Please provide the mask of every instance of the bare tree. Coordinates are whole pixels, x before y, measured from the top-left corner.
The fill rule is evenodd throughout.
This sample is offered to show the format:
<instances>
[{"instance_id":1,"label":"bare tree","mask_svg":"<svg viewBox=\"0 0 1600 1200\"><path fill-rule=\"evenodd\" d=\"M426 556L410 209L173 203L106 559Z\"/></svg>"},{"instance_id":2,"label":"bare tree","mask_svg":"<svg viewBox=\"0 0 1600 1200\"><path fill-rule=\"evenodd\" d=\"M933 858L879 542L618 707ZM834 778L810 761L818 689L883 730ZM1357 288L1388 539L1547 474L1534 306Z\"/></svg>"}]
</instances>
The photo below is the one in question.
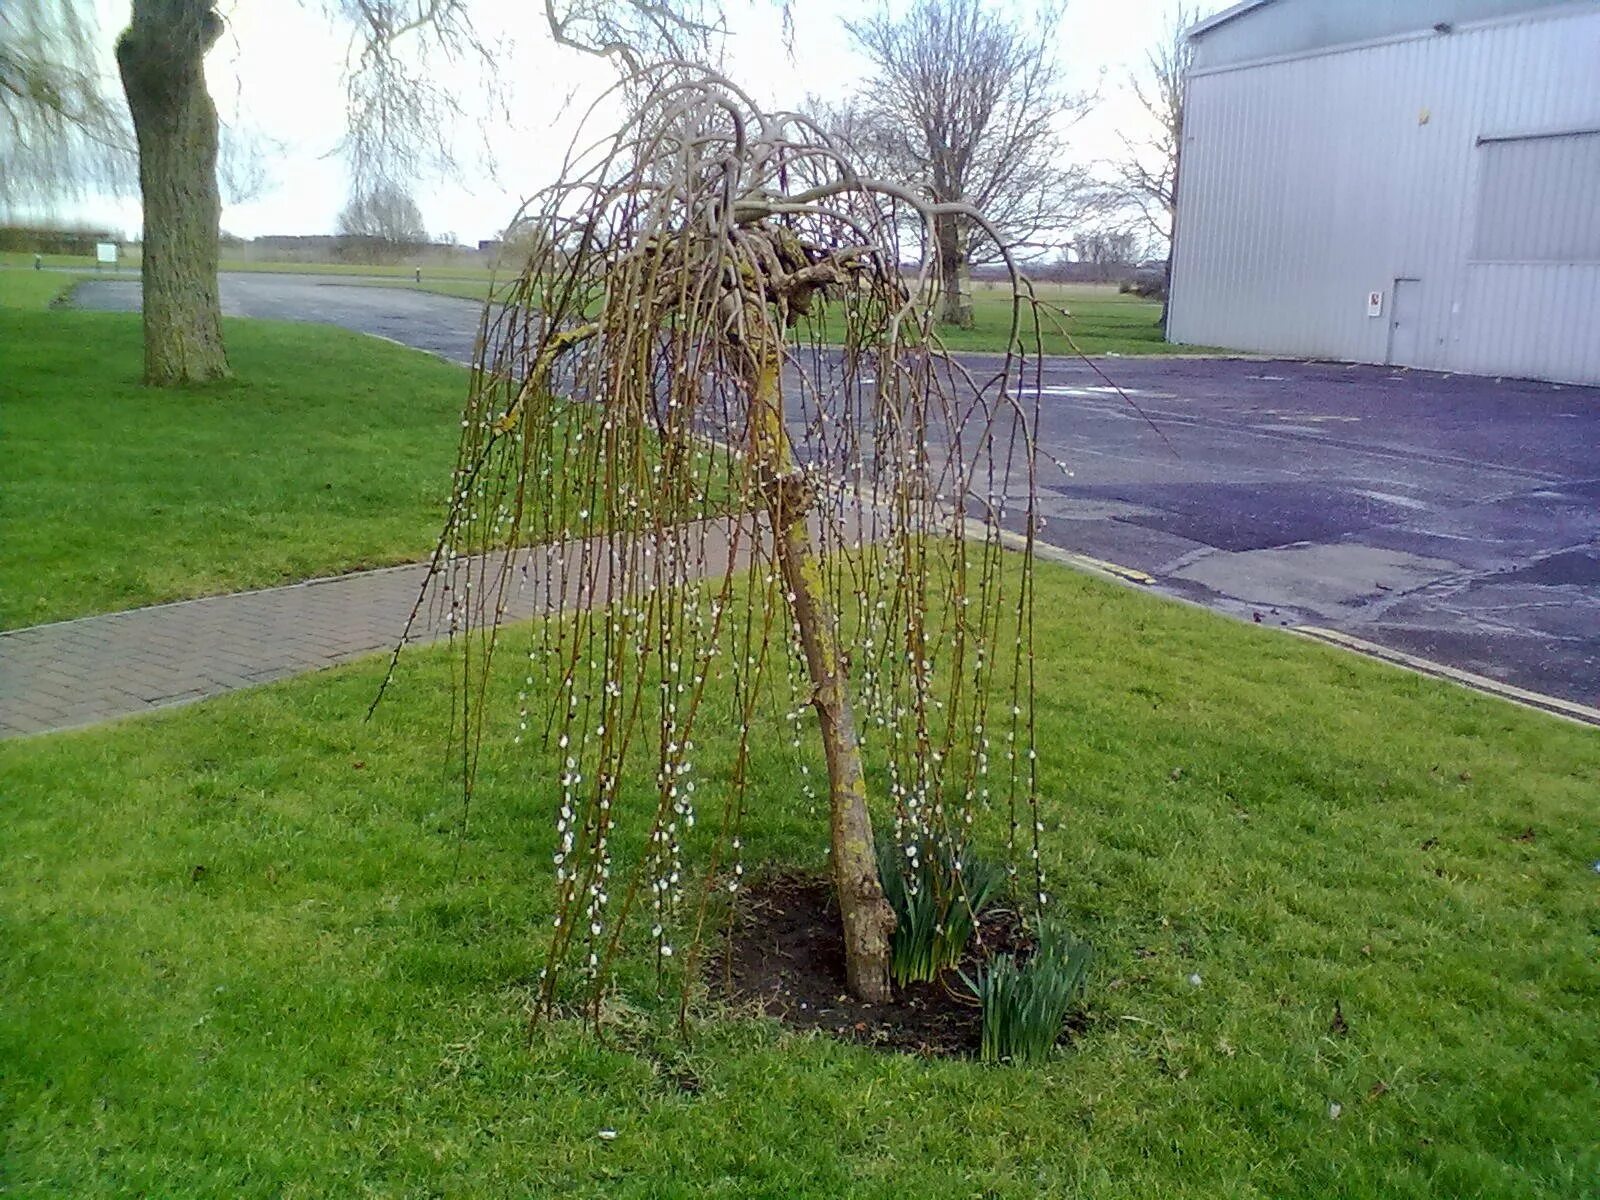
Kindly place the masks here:
<instances>
[{"instance_id":1,"label":"bare tree","mask_svg":"<svg viewBox=\"0 0 1600 1200\"><path fill-rule=\"evenodd\" d=\"M144 334L146 383L163 385L220 378L228 373L217 288L220 204L219 167L247 193L260 189L254 171L219 162L219 116L206 86L204 62L225 28L218 0L133 0L129 24L118 40L116 57L133 126L144 215ZM436 83L440 63L472 61L492 94L499 47L479 36L470 18L474 0L319 0L324 11L348 25L352 34L347 76L349 131L344 148L359 188L366 189L382 178L417 178L422 164L443 162L451 150L443 134L460 112L457 98ZM0 116L14 135L0 152L0 201L26 187L49 190L70 177L61 146L96 137L104 113L120 121L93 72L92 18L74 0L7 0L0 13ZM715 30L699 0L543 0L551 34L563 43L610 54L617 46L698 48Z\"/></svg>"},{"instance_id":2,"label":"bare tree","mask_svg":"<svg viewBox=\"0 0 1600 1200\"><path fill-rule=\"evenodd\" d=\"M0 7L0 129L0 204L28 203L40 207L87 189L120 194L138 189L137 151L126 105L107 88L98 51L99 31L90 8L60 0L13 0ZM271 188L268 163L283 147L237 116L220 124L218 174L223 201L236 204L259 196Z\"/></svg>"},{"instance_id":3,"label":"bare tree","mask_svg":"<svg viewBox=\"0 0 1600 1200\"><path fill-rule=\"evenodd\" d=\"M411 194L397 183L378 182L350 199L340 214L337 223L340 253L345 257L370 262L395 262L419 249L428 241L421 212Z\"/></svg>"},{"instance_id":4,"label":"bare tree","mask_svg":"<svg viewBox=\"0 0 1600 1200\"><path fill-rule=\"evenodd\" d=\"M1129 79L1133 93L1148 115L1152 132L1142 139L1123 136L1125 154L1114 166L1113 190L1146 237L1156 242L1163 250L1165 291L1170 289L1172 250L1178 199L1179 167L1183 135L1185 80L1191 53L1186 33L1198 20L1198 11L1180 2L1173 10L1161 42L1148 53L1145 71ZM1165 329L1168 309L1164 300L1161 321Z\"/></svg>"},{"instance_id":5,"label":"bare tree","mask_svg":"<svg viewBox=\"0 0 1600 1200\"><path fill-rule=\"evenodd\" d=\"M827 780L828 839L851 990L872 1001L886 1000L893 913L884 899L868 802L869 778L885 777L899 862L965 847L975 814L997 803L1037 868L1034 755L1031 740L1031 559L1002 553L996 508L1033 478L1033 411L1016 352L986 381L973 380L941 352L926 291L901 276L892 233L913 212L929 223L957 214L999 240L970 205L931 202L899 184L867 178L809 119L764 113L728 80L678 64L636 74L621 91L639 99L623 128L571 160L563 179L533 203L529 223L544 228L521 275L487 308L445 528L434 562L458 652L464 656L457 734L469 791L495 699L491 668L509 595L531 588L552 617L531 629L517 726L542 746L561 791L553 803L557 915L538 1008L549 1012L574 968L597 1006L630 915L648 920L660 965L694 958L712 892L738 891L751 747L776 674L791 670L788 717L816 713ZM714 718L737 727L737 749L698 794L697 727ZM1015 347L1038 322L1013 265ZM709 837L714 843L695 896L684 857ZM818 319L825 295L845 350L823 347ZM1034 528L1031 485L1009 515ZM969 513L991 517L971 541ZM795 788L814 795L802 767Z\"/></svg>"},{"instance_id":6,"label":"bare tree","mask_svg":"<svg viewBox=\"0 0 1600 1200\"><path fill-rule=\"evenodd\" d=\"M1080 261L1089 263L1101 269L1102 278L1109 278L1113 268L1133 266L1138 256L1139 240L1134 231L1124 228L1102 227L1088 230L1077 237L1071 244Z\"/></svg>"},{"instance_id":7,"label":"bare tree","mask_svg":"<svg viewBox=\"0 0 1600 1200\"><path fill-rule=\"evenodd\" d=\"M847 112L862 131L856 139L897 163L896 175L912 181L936 204L964 201L986 214L993 236L954 211L934 223L931 246L945 322L968 327L972 321L969 266L994 260L1002 249L1015 253L1049 233L1073 227L1093 200L1086 173L1063 165L1062 127L1088 110L1089 98L1064 90L1057 65L1059 9L1046 6L1029 15L1027 28L979 0L916 0L899 19L883 13L845 25L875 70Z\"/></svg>"}]
</instances>

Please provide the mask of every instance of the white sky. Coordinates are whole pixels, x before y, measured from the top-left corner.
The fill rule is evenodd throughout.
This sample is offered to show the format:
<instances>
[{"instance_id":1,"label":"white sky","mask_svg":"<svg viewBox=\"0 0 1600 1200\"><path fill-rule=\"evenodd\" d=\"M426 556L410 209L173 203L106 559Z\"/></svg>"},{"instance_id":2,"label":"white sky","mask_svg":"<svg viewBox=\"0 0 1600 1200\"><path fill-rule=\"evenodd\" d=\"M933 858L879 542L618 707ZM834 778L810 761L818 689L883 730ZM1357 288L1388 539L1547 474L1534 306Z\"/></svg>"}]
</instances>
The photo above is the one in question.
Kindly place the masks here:
<instances>
[{"instance_id":1,"label":"white sky","mask_svg":"<svg viewBox=\"0 0 1600 1200\"><path fill-rule=\"evenodd\" d=\"M222 228L237 235L329 233L346 198L346 175L336 153L345 121L341 74L348 42L314 4L270 0L232 0L224 5L231 28L207 60L210 86L224 120L263 133L273 144L266 191L253 201L224 208ZM450 231L469 244L501 230L524 197L549 181L572 136L574 114L611 78L607 64L554 46L543 31L542 0L479 0L480 28L510 34L514 48L501 65L502 77L511 79L511 125L496 117L482 126L496 158L494 178L473 164L457 178L423 180L415 193L430 233ZM1069 0L1061 26L1061 64L1071 87L1098 93L1100 100L1090 116L1068 131L1069 158L1085 165L1120 153L1119 131L1142 137L1144 114L1129 93L1127 78L1169 25L1173 0ZM793 0L793 57L783 48L777 7L763 0L728 0L731 36L724 69L760 103L794 107L807 93L842 98L863 69L841 25L841 17L866 12L869 0ZM137 198L94 198L62 206L55 215L136 232L140 221ZM107 50L127 18L128 0L99 0ZM456 135L468 150L481 135L469 126ZM462 78L458 96L475 95L475 80ZM1227 0L1213 0L1203 11L1222 8Z\"/></svg>"}]
</instances>

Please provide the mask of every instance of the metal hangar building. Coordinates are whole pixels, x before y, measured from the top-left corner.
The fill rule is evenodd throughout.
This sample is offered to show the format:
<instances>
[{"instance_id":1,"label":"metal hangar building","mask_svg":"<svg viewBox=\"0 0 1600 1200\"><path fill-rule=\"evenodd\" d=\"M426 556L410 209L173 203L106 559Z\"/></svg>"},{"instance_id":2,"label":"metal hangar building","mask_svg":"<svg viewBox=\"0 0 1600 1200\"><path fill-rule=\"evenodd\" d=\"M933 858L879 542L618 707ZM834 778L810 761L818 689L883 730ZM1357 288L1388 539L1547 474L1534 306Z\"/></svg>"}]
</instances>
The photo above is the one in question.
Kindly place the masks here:
<instances>
[{"instance_id":1,"label":"metal hangar building","mask_svg":"<svg viewBox=\"0 0 1600 1200\"><path fill-rule=\"evenodd\" d=\"M1600 0L1246 0L1193 28L1180 163L1169 322L1171 340L1273 354L1397 365L1455 372L1600 384Z\"/></svg>"}]
</instances>

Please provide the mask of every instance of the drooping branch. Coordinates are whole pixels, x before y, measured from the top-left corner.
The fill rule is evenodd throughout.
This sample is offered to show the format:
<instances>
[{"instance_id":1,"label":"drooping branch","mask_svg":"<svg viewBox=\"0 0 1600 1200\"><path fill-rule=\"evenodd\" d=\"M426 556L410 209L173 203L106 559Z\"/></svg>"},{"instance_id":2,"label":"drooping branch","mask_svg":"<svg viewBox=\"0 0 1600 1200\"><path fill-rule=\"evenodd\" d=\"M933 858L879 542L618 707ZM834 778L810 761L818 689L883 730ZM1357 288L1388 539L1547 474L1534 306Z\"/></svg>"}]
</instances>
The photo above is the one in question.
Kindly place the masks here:
<instances>
[{"instance_id":1,"label":"drooping branch","mask_svg":"<svg viewBox=\"0 0 1600 1200\"><path fill-rule=\"evenodd\" d=\"M91 12L67 0L15 0L0 6L0 204L28 202L49 204L84 188L119 185L132 174L132 139L125 117L102 75L96 53L97 28Z\"/></svg>"},{"instance_id":2,"label":"drooping branch","mask_svg":"<svg viewBox=\"0 0 1600 1200\"><path fill-rule=\"evenodd\" d=\"M746 774L700 781L695 744L707 699L725 688L739 717L735 762L746 763L772 691L789 678L791 743L800 794L827 807L831 864L842 912L851 986L864 996L886 997L889 914L878 878L877 841L892 837L901 862L966 843L984 812L1000 812L1015 841L1035 792L1028 721L1031 566L1001 553L1000 522L1032 532L1034 389L1027 390L1024 323L1033 313L1019 275L1011 350L991 379L975 380L940 352L925 291L901 277L895 231L951 210L896 185L864 178L845 150L804 119L765 112L717 75L679 61L640 72L618 86L631 101L627 127L572 153L563 177L521 215L529 261L487 309L438 565L462 666L457 732L467 786L476 775L509 598L528 591L550 616L531 630L513 740L542 742L554 806L557 913L537 1007L549 1012L575 971L596 1004L630 916L645 915L662 969L701 927L710 891L738 891ZM815 790L798 716L815 713L826 790ZM709 870L694 876L689 862L709 842ZM995 515L974 542L968 517ZM866 785L876 772L888 788L875 798Z\"/></svg>"}]
</instances>

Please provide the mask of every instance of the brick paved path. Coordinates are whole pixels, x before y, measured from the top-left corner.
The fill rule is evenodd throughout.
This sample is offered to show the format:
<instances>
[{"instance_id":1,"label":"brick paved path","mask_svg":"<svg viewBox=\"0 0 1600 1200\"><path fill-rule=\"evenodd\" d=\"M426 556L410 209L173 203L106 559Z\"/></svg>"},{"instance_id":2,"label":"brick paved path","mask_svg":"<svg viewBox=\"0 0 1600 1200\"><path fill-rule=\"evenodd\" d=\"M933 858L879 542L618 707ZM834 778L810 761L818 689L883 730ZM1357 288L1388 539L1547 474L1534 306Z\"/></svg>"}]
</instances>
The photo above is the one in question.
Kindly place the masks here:
<instances>
[{"instance_id":1,"label":"brick paved path","mask_svg":"<svg viewBox=\"0 0 1600 1200\"><path fill-rule=\"evenodd\" d=\"M426 565L416 564L322 579L279 588L193 600L0 633L0 738L68 729L187 702L392 649L400 637L428 573ZM517 620L548 611L557 587L566 594L568 607L604 600L606 545L602 540L518 555L518 569L505 597L505 620ZM705 559L690 573L721 574L736 540L733 521L723 520L685 527L683 537L698 549L703 532ZM444 633L436 577L409 640L414 643L436 640ZM738 533L739 559L747 561L752 527Z\"/></svg>"}]
</instances>

